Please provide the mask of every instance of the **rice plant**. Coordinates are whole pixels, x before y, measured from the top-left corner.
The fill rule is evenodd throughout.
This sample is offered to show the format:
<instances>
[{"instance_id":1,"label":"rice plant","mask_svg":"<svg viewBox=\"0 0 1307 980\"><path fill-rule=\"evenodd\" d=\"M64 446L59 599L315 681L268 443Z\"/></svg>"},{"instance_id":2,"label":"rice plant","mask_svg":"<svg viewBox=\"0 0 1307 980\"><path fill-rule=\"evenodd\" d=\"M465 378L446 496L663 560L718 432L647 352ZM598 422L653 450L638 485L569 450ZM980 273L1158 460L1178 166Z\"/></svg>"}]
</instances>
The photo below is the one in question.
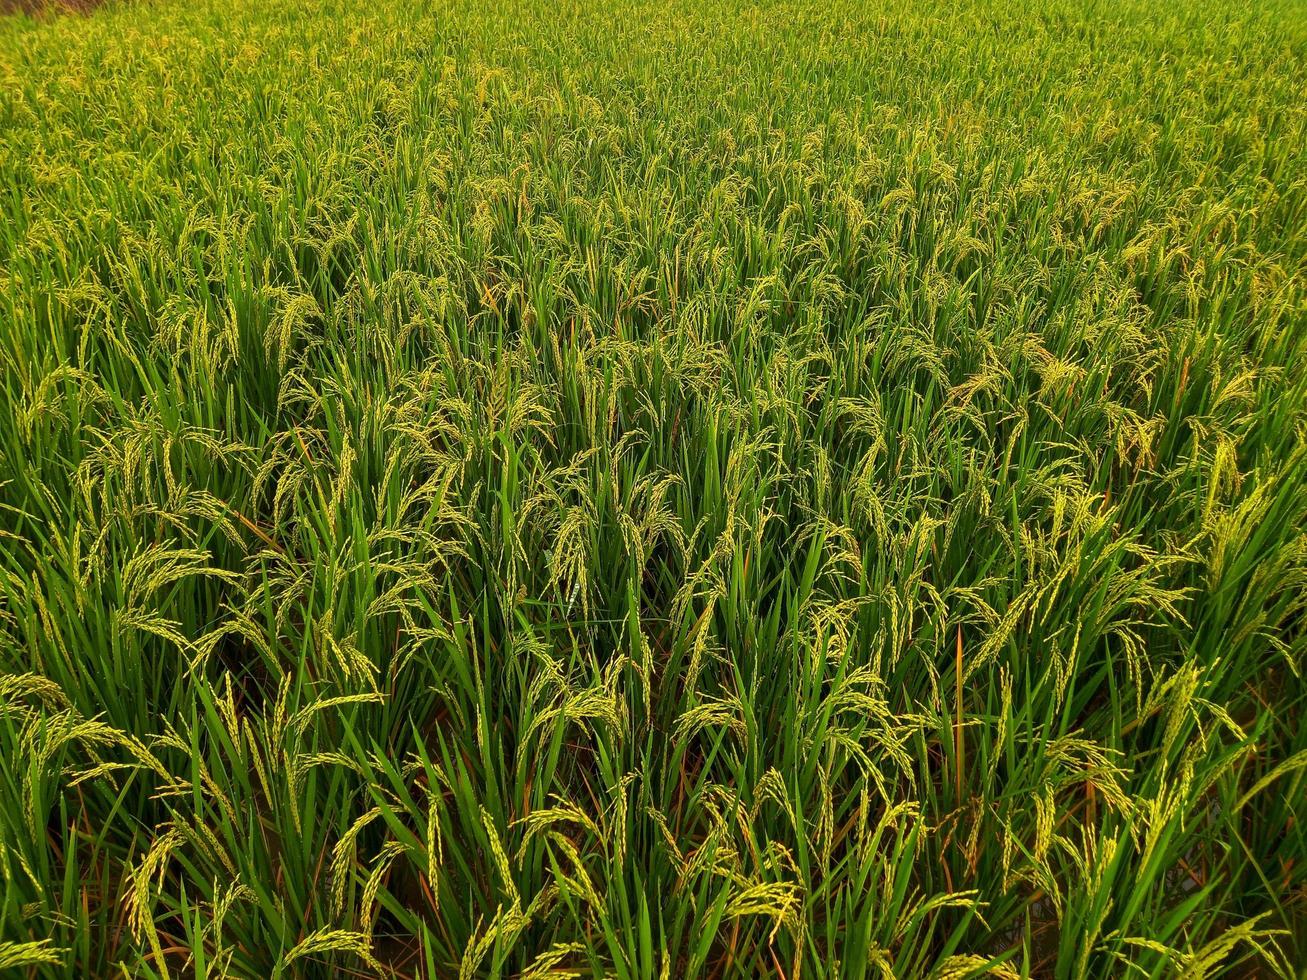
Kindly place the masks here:
<instances>
[{"instance_id":1,"label":"rice plant","mask_svg":"<svg viewBox=\"0 0 1307 980\"><path fill-rule=\"evenodd\" d=\"M926 0L708 0L472 3L467 0L118 0L91 12L0 18L0 970L34 977L899 978L1302 977L1307 961L1307 8L1298 0Z\"/></svg>"}]
</instances>

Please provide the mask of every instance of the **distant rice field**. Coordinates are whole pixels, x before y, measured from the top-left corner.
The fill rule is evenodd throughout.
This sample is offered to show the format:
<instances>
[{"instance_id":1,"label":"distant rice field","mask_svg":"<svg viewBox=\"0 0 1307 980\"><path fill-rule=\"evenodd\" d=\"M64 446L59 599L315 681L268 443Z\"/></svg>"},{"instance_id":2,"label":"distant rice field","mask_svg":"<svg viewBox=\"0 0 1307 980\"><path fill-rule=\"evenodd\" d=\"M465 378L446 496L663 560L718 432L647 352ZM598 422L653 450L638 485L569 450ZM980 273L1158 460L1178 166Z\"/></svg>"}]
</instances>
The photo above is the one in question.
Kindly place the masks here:
<instances>
[{"instance_id":1,"label":"distant rice field","mask_svg":"<svg viewBox=\"0 0 1307 980\"><path fill-rule=\"evenodd\" d=\"M472 3L465 0L151 0L0 21L0 972L34 977L441 978L1302 978L1307 959L1307 6L1298 0L926 0L708 0Z\"/></svg>"}]
</instances>

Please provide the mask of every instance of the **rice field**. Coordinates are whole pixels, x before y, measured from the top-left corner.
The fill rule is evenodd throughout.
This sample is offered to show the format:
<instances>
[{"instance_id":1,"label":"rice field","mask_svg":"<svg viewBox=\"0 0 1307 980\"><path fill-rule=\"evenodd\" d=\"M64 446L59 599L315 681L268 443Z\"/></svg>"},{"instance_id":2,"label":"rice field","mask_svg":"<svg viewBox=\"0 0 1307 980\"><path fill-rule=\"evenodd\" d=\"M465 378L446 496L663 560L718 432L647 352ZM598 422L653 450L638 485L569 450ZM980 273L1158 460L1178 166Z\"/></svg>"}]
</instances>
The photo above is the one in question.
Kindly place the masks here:
<instances>
[{"instance_id":1,"label":"rice field","mask_svg":"<svg viewBox=\"0 0 1307 980\"><path fill-rule=\"evenodd\" d=\"M821 0L504 0L147 0L74 13L0 18L0 964L5 976L187 978L913 978L1303 977L1307 950L1307 7L1299 0Z\"/></svg>"}]
</instances>

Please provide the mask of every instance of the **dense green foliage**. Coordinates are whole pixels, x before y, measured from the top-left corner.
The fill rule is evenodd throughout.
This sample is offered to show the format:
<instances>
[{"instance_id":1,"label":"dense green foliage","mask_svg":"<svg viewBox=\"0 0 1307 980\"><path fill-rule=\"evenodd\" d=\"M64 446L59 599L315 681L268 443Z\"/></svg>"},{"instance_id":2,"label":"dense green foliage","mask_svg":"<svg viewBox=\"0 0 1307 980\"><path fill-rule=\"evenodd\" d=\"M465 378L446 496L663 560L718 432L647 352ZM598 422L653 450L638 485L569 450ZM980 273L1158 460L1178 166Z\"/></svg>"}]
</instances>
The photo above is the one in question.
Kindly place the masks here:
<instances>
[{"instance_id":1,"label":"dense green foliage","mask_svg":"<svg viewBox=\"0 0 1307 980\"><path fill-rule=\"evenodd\" d=\"M0 965L50 976L937 977L1296 976L1307 954L1307 729L1303 728L1307 530L1307 6L1293 2L1020 0L547 3L166 1L0 26Z\"/></svg>"}]
</instances>

